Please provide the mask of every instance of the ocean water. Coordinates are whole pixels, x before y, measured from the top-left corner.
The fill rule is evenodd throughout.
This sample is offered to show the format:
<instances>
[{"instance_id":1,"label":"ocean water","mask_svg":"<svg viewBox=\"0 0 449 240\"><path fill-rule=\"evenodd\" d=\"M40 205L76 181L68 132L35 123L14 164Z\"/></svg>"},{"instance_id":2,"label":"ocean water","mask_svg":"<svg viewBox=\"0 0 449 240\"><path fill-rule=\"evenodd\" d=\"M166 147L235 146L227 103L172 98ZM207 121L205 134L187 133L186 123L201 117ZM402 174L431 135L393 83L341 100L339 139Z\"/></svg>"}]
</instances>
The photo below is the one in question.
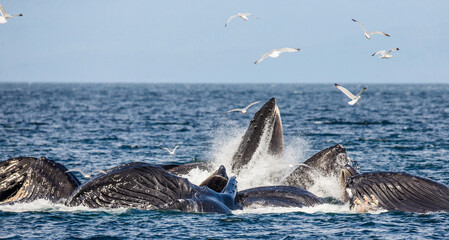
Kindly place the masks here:
<instances>
[{"instance_id":1,"label":"ocean water","mask_svg":"<svg viewBox=\"0 0 449 240\"><path fill-rule=\"evenodd\" d=\"M267 177L274 168L287 171L322 149L338 144L345 146L349 157L359 163L360 172L377 171L402 171L429 178L449 186L449 85L369 85L358 105L350 106L345 102L350 100L331 84L313 85L298 84L248 85L153 84L24 84L0 83L0 161L19 156L44 157L55 160L69 168L79 167L89 172L98 168L105 169L136 160L151 163L184 163L203 161L227 165L254 113L271 97L275 97L281 113L286 151L283 159L271 159L261 155L253 168L238 176L239 189L274 183ZM128 209L92 209L51 204L42 200L34 202L0 207L0 239L137 239L160 238L195 239L302 239L306 238L443 239L449 238L449 213L422 214L379 211L361 214L352 212L347 205L327 204L309 208L273 208L263 207L234 211L232 215L208 213L185 213L173 211L148 211ZM223 114L228 110L246 105L257 100L262 102L249 109L248 114ZM188 177L193 183L198 183L208 176L208 172L197 172ZM175 155L169 155L162 147L172 147L181 144ZM363 85L343 85L357 94ZM86 179L77 174L81 182Z\"/></svg>"}]
</instances>

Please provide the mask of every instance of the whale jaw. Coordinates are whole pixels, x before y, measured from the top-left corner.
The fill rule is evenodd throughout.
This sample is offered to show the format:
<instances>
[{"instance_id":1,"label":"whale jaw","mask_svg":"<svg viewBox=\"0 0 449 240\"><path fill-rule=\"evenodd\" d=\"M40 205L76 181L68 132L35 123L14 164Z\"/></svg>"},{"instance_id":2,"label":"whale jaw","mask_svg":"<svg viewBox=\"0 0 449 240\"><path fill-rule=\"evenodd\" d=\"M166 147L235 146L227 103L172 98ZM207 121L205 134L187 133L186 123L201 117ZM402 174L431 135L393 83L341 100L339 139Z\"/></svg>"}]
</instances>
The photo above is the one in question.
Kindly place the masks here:
<instances>
[{"instance_id":1,"label":"whale jaw","mask_svg":"<svg viewBox=\"0 0 449 240\"><path fill-rule=\"evenodd\" d=\"M256 113L250 123L250 124L241 141L237 151L234 155L231 163L233 172L237 172L250 162L255 152L258 150L259 146L264 145L264 141L268 141L268 153L272 155L282 155L284 146L283 141L283 133L281 119L279 109L276 104L275 98L272 98L262 106L260 110Z\"/></svg>"}]
</instances>

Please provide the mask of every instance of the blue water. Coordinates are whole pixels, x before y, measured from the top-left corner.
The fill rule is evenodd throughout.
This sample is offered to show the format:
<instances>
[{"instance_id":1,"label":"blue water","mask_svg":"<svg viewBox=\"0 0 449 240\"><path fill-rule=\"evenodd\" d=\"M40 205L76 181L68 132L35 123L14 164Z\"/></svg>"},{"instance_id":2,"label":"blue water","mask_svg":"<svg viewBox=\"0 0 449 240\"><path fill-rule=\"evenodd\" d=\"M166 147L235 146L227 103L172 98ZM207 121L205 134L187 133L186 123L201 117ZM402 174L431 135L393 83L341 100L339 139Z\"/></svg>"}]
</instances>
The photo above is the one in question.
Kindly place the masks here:
<instances>
[{"instance_id":1,"label":"blue water","mask_svg":"<svg viewBox=\"0 0 449 240\"><path fill-rule=\"evenodd\" d=\"M285 145L298 152L296 162L301 162L320 150L339 143L346 147L349 157L359 163L361 172L380 170L401 171L429 178L449 186L449 85L368 85L359 105L349 106L346 97L332 85L225 85L165 84L11 84L1 83L0 88L0 160L18 156L46 157L58 161L69 168L80 167L88 171L99 168L104 169L132 161L142 161L150 163L187 163L195 161L213 161L217 159L216 146L225 146L230 139L239 139L235 132L244 131L253 115L262 103L251 108L248 114L222 114L227 110L244 106L256 100L265 101L275 96L283 119ZM232 215L185 213L169 211L149 211L122 209L114 210L93 210L37 203L0 207L0 239L136 239L159 238L212 239L257 238L270 239L337 238L416 239L449 237L449 213L418 214L394 212L379 212L359 214L329 206L302 211L298 209L268 209L236 212ZM182 144L175 155L169 155L160 147L173 147ZM354 92L358 92L363 85L343 85ZM219 157L232 157L232 152L221 152Z\"/></svg>"}]
</instances>

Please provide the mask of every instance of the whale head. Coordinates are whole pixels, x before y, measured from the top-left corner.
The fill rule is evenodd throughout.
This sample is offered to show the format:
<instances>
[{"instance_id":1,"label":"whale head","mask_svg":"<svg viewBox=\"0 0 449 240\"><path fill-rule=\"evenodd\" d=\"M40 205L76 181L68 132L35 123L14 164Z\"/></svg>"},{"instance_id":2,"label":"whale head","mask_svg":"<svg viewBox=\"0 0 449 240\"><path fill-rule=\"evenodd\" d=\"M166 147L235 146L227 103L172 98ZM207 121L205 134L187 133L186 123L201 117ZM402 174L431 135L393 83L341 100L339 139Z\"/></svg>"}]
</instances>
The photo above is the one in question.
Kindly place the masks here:
<instances>
[{"instance_id":1,"label":"whale head","mask_svg":"<svg viewBox=\"0 0 449 240\"><path fill-rule=\"evenodd\" d=\"M237 151L234 155L231 164L233 172L238 173L242 167L248 164L256 151L262 146L268 146L267 150L270 155L282 155L284 146L283 141L283 133L281 119L279 109L276 104L275 98L272 98L264 104L251 120L248 128L243 136Z\"/></svg>"}]
</instances>

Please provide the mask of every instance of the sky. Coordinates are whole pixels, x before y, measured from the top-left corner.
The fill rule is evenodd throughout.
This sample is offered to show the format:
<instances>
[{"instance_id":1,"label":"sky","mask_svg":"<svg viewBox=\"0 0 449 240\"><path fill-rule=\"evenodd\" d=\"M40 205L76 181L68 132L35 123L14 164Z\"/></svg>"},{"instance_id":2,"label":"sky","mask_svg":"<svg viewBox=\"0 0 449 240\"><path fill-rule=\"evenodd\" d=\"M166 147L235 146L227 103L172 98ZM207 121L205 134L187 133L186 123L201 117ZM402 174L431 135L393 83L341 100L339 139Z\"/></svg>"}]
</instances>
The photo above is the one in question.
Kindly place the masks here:
<instances>
[{"instance_id":1,"label":"sky","mask_svg":"<svg viewBox=\"0 0 449 240\"><path fill-rule=\"evenodd\" d=\"M8 18L8 23L0 25L0 82L91 82L152 83L350 83L364 84L385 83L449 83L449 1L443 0L423 1L368 0L337 1L333 0L307 1L221 0L188 0L153 1L141 0L0 0L6 11L11 14L23 13L23 17ZM253 62L270 50L283 47L300 48L299 53L284 53L277 58L268 58L257 65ZM370 40L364 38L362 28L351 18L359 20L370 31L380 30L392 36L373 35ZM391 59L381 59L377 56L370 56L376 51L400 48ZM238 18L234 19L225 27L226 20L233 14L249 12L258 17L244 21Z\"/></svg>"}]
</instances>

